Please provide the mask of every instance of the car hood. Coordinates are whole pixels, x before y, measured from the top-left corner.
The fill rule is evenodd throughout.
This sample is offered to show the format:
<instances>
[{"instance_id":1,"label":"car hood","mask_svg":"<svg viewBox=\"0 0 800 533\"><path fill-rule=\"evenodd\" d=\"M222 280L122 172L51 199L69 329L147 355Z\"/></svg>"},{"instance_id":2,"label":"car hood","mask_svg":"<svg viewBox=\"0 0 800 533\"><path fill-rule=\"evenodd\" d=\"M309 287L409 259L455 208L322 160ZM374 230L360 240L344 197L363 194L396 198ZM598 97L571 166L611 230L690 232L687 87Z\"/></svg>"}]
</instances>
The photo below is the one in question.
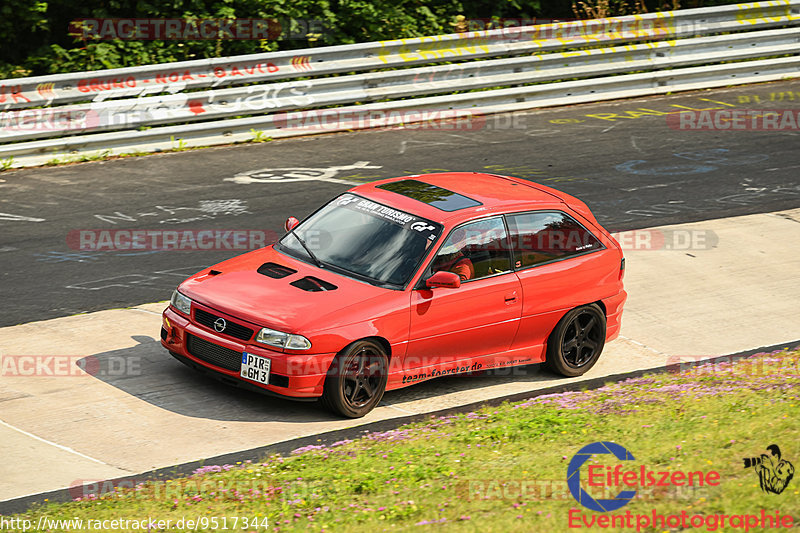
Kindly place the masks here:
<instances>
[{"instance_id":1,"label":"car hood","mask_svg":"<svg viewBox=\"0 0 800 533\"><path fill-rule=\"evenodd\" d=\"M270 246L219 263L192 276L182 283L179 288L181 292L198 303L252 323L290 333L301 333L313 326L317 329L354 322L360 318L350 310L371 308L368 302L397 297L398 291L379 287L347 277L326 269L322 269L278 252ZM283 277L275 278L258 271L272 272L274 268L262 268L266 263L296 271ZM319 280L330 290L319 290L319 282L314 280ZM336 313L336 320L326 316ZM291 284L299 282L304 288Z\"/></svg>"}]
</instances>

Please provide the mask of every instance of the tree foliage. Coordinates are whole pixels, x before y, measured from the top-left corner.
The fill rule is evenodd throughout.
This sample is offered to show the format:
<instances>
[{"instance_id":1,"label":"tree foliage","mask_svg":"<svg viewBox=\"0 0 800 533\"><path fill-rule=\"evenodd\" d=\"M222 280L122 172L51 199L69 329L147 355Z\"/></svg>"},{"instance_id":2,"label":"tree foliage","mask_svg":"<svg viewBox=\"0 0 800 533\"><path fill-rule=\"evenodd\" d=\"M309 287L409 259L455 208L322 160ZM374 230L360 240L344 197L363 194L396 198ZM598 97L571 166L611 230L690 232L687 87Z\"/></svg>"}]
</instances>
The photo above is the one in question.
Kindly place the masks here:
<instances>
[{"instance_id":1,"label":"tree foliage","mask_svg":"<svg viewBox=\"0 0 800 533\"><path fill-rule=\"evenodd\" d=\"M0 78L5 78L110 68L272 51L449 33L457 29L457 16L468 19L516 18L520 19L590 17L593 9L604 8L612 15L672 8L678 0L632 0L629 4L621 0L587 0L574 5L572 0L556 0L549 2L534 0L295 0L114 0L54 0L43 2L32 0L3 0L0 12ZM244 18L279 19L287 32L282 37L269 40L95 40L78 38L70 30L70 22L84 18L132 18L225 19ZM322 33L305 32L304 20L318 20L326 30ZM686 0L687 7L734 2L722 0ZM302 21L289 28L288 20Z\"/></svg>"}]
</instances>

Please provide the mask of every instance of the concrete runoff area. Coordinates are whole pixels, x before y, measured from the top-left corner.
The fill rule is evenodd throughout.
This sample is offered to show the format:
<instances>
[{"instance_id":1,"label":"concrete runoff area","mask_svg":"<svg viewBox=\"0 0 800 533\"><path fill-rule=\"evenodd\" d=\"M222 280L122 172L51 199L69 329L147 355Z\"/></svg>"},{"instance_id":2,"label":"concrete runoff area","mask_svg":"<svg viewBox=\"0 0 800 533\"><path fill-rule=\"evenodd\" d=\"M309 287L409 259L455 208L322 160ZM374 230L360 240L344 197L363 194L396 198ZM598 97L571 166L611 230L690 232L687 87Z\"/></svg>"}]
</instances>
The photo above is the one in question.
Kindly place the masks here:
<instances>
[{"instance_id":1,"label":"concrete runoff area","mask_svg":"<svg viewBox=\"0 0 800 533\"><path fill-rule=\"evenodd\" d=\"M653 228L631 236L632 249L626 249L626 289L629 294L620 338L607 345L597 365L583 377L566 379L543 372L538 365L506 370L495 375L444 377L386 393L379 407L361 420L345 420L321 410L316 404L277 399L229 387L190 370L167 354L158 341L163 302L0 328L0 356L5 359L26 356L58 356L87 370L56 376L14 376L5 371L0 376L0 451L5 459L0 501L147 471L345 428L530 392L557 385L796 341L800 334L795 312L800 293L797 275L800 270L800 209Z\"/></svg>"}]
</instances>

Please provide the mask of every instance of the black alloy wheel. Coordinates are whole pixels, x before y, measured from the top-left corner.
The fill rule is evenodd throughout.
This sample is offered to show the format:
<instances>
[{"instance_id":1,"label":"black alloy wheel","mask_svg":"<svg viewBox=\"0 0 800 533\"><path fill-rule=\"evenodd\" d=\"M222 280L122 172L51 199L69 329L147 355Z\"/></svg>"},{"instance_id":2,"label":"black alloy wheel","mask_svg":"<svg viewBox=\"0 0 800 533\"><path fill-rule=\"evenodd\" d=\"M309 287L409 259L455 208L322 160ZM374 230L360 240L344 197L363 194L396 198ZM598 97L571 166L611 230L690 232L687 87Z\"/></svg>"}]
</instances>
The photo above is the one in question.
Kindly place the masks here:
<instances>
[{"instance_id":1,"label":"black alloy wheel","mask_svg":"<svg viewBox=\"0 0 800 533\"><path fill-rule=\"evenodd\" d=\"M573 309L566 314L559 322L548 340L546 360L546 366L554 372L571 377L582 375L590 369L597 361L603 349L606 335L606 318L601 309L595 303Z\"/></svg>"},{"instance_id":2,"label":"black alloy wheel","mask_svg":"<svg viewBox=\"0 0 800 533\"><path fill-rule=\"evenodd\" d=\"M370 340L360 340L351 344L336 356L326 378L323 395L320 400L327 408L338 414L351 418L358 418L364 416L376 406L384 394L387 381L388 358L384 348L377 342Z\"/></svg>"}]
</instances>

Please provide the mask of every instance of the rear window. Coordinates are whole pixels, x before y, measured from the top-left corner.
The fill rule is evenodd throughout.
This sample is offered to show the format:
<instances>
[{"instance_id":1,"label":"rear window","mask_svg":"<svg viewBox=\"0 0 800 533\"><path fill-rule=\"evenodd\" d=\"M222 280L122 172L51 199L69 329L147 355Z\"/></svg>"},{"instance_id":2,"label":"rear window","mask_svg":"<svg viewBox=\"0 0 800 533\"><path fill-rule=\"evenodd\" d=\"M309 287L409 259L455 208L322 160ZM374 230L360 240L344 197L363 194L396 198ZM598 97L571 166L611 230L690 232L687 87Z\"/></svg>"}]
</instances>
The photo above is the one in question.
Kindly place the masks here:
<instances>
[{"instance_id":1,"label":"rear window","mask_svg":"<svg viewBox=\"0 0 800 533\"><path fill-rule=\"evenodd\" d=\"M507 216L510 237L514 254L514 263L516 268L523 268L558 260L604 248L601 242L587 229L567 214L559 211L525 213Z\"/></svg>"}]
</instances>

